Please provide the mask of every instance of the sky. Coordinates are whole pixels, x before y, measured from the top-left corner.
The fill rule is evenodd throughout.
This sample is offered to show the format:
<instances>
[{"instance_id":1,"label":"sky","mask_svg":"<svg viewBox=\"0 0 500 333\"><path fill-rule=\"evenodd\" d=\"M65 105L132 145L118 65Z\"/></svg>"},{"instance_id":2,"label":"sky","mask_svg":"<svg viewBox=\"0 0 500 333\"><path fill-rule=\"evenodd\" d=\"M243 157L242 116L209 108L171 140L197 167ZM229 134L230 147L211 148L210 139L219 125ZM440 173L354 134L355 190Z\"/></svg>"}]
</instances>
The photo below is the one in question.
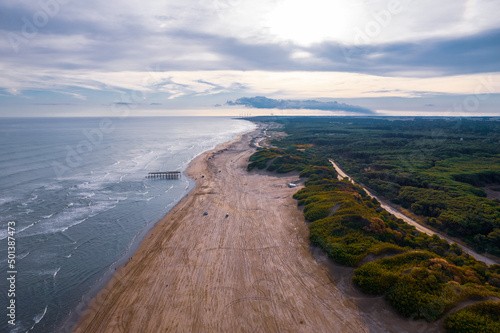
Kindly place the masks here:
<instances>
[{"instance_id":1,"label":"sky","mask_svg":"<svg viewBox=\"0 0 500 333\"><path fill-rule=\"evenodd\" d=\"M426 116L500 116L500 1L496 0L321 0L196 0L177 1L87 0L1 0L0 5L0 117L87 116L239 115L286 114Z\"/></svg>"}]
</instances>

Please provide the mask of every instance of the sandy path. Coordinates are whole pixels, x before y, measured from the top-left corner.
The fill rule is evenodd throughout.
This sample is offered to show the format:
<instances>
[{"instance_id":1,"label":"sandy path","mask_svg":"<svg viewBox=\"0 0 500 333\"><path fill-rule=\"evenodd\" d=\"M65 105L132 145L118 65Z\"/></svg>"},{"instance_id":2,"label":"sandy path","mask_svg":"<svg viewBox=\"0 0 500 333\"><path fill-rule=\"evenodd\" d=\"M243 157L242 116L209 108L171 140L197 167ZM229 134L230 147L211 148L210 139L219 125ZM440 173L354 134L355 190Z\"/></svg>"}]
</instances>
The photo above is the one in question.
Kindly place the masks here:
<instances>
[{"instance_id":1,"label":"sandy path","mask_svg":"<svg viewBox=\"0 0 500 333\"><path fill-rule=\"evenodd\" d=\"M327 270L315 261L308 250L307 227L292 195L298 189L289 189L286 184L298 176L279 177L271 174L247 172L248 157L255 151L248 144L256 132L242 136L241 140L227 144L228 150L209 160L210 154L201 155L189 167L187 174L197 180L197 187L155 226L128 263L117 271L113 278L92 302L76 327L74 332L358 332L368 332L368 327L363 321L354 302L346 298L330 280ZM201 216L205 210L209 216Z\"/></svg>"}]
</instances>

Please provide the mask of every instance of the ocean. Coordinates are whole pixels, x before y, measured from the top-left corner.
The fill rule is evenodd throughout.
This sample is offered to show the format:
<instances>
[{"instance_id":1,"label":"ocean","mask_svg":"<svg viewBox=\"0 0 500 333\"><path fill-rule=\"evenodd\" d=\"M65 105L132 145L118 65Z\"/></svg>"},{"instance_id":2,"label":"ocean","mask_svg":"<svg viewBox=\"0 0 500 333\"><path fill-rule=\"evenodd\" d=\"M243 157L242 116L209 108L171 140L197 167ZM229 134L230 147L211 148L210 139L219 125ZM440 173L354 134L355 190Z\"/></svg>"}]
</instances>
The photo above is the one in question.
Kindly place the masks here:
<instances>
[{"instance_id":1,"label":"ocean","mask_svg":"<svg viewBox=\"0 0 500 333\"><path fill-rule=\"evenodd\" d=\"M148 172L161 171L183 171L197 155L233 138L238 134L256 128L251 122L223 117L172 117L130 118L8 118L0 120L0 141L1 145L0 166L0 288L0 332L67 332L92 296L105 284L115 269L130 257L147 231L194 187L194 182L183 175L179 180L146 179ZM15 317L15 326L9 324L13 312Z\"/></svg>"}]
</instances>

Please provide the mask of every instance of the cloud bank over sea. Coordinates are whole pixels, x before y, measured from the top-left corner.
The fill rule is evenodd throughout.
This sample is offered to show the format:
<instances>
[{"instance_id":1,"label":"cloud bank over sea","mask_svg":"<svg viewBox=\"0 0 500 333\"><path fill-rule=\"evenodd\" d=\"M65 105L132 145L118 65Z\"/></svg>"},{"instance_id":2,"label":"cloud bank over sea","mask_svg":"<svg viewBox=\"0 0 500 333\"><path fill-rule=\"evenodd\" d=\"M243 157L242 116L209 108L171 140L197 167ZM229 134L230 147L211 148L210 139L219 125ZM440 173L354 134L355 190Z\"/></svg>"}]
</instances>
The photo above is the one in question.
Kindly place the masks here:
<instances>
[{"instance_id":1,"label":"cloud bank over sea","mask_svg":"<svg viewBox=\"0 0 500 333\"><path fill-rule=\"evenodd\" d=\"M247 107L262 109L280 109L282 110L291 109L289 110L298 109L321 110L326 111L345 111L364 114L374 114L372 110L358 106L335 102L324 102L313 100L282 100L272 99L260 96L255 97L245 98L240 98L234 101L228 101L226 104L231 106L240 105Z\"/></svg>"}]
</instances>

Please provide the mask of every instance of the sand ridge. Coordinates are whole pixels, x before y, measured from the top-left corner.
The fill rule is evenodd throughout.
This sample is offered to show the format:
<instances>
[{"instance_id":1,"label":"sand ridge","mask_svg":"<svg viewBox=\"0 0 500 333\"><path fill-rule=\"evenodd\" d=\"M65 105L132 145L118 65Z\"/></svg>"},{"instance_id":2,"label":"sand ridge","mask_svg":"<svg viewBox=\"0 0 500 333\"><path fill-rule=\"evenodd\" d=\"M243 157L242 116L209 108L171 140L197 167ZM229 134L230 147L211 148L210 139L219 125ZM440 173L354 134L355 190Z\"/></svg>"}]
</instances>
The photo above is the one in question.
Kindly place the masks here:
<instances>
[{"instance_id":1,"label":"sand ridge","mask_svg":"<svg viewBox=\"0 0 500 333\"><path fill-rule=\"evenodd\" d=\"M297 175L280 176L262 172L247 172L248 159L255 150L249 143L259 132L251 132L198 157L192 162L185 174L197 181L196 187L149 232L132 258L116 272L109 283L93 300L75 328L73 332L358 332L368 332L369 328L361 317L355 303L342 295L330 278L327 271L312 258L308 248L308 232L303 215L298 209L292 196L298 189L290 189L286 184L297 179ZM225 149L222 153L212 154Z\"/></svg>"}]
</instances>

